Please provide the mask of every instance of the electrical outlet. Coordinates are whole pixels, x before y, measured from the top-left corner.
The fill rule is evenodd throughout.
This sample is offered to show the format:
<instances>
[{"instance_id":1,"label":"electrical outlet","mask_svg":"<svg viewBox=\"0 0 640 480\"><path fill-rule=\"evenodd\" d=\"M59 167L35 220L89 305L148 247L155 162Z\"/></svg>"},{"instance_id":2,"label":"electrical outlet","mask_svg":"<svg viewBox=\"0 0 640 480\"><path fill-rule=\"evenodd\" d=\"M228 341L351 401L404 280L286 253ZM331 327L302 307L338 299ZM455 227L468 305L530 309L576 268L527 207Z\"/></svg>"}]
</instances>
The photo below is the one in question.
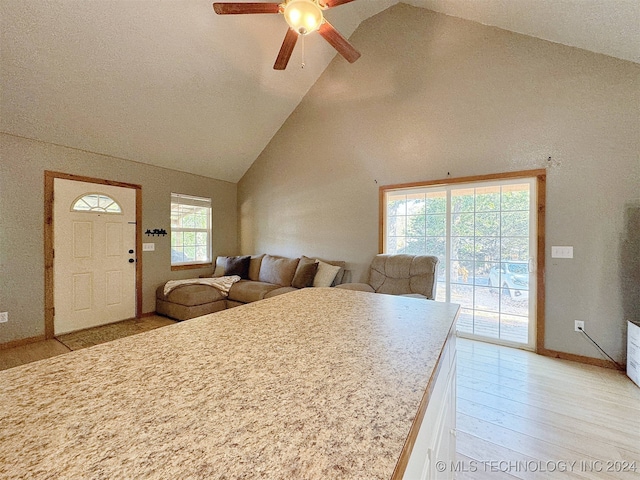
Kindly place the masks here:
<instances>
[{"instance_id":1,"label":"electrical outlet","mask_svg":"<svg viewBox=\"0 0 640 480\"><path fill-rule=\"evenodd\" d=\"M575 323L575 327L574 327L576 332L584 331L584 321L580 321L576 320Z\"/></svg>"},{"instance_id":2,"label":"electrical outlet","mask_svg":"<svg viewBox=\"0 0 640 480\"><path fill-rule=\"evenodd\" d=\"M0 323L4 323L8 322L8 312L0 312Z\"/></svg>"}]
</instances>

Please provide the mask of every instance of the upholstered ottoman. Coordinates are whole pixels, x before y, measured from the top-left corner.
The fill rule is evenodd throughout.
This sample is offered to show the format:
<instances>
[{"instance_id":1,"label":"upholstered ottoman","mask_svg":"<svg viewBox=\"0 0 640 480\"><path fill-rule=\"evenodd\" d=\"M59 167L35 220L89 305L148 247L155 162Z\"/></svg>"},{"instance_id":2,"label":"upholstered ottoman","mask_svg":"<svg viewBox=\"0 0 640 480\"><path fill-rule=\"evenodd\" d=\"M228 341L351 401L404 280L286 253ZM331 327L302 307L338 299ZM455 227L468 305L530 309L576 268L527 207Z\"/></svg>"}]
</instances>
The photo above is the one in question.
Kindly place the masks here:
<instances>
[{"instance_id":1,"label":"upholstered ottoman","mask_svg":"<svg viewBox=\"0 0 640 480\"><path fill-rule=\"evenodd\" d=\"M207 314L217 312L226 308L225 298L219 290L209 285L187 284L178 286L173 289L166 295L164 293L164 285L159 286L156 292L156 313L178 320L186 320Z\"/></svg>"}]
</instances>

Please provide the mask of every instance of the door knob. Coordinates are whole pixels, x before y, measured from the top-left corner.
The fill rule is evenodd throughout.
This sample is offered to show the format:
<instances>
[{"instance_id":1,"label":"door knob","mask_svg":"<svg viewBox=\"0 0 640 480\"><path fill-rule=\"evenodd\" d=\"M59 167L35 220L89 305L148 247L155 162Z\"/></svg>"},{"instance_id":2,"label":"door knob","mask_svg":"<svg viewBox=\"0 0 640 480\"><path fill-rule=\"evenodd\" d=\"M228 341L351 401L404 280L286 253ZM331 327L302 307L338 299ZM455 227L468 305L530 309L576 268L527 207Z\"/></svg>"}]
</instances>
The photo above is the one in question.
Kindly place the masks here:
<instances>
[{"instance_id":1,"label":"door knob","mask_svg":"<svg viewBox=\"0 0 640 480\"><path fill-rule=\"evenodd\" d=\"M128 261L130 262L128 263L134 263L135 260L132 258L131 257Z\"/></svg>"},{"instance_id":2,"label":"door knob","mask_svg":"<svg viewBox=\"0 0 640 480\"><path fill-rule=\"evenodd\" d=\"M128 252L129 254L133 254L134 252L133 248L132 250L131 248Z\"/></svg>"}]
</instances>

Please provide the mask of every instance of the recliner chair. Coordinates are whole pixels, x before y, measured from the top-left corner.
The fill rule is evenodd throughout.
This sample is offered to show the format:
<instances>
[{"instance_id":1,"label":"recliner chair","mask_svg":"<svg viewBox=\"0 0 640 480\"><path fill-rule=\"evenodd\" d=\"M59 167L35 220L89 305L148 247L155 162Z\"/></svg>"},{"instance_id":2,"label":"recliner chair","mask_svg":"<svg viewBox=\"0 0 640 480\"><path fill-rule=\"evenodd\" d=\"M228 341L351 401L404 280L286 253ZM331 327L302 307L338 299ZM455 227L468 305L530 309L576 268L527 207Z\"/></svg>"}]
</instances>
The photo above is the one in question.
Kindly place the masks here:
<instances>
[{"instance_id":1,"label":"recliner chair","mask_svg":"<svg viewBox=\"0 0 640 480\"><path fill-rule=\"evenodd\" d=\"M345 289L377 293L408 296L433 300L435 298L437 282L436 274L439 261L438 257L425 255L389 254L378 254L373 260L370 266L368 283L349 283L338 285L334 288Z\"/></svg>"}]
</instances>

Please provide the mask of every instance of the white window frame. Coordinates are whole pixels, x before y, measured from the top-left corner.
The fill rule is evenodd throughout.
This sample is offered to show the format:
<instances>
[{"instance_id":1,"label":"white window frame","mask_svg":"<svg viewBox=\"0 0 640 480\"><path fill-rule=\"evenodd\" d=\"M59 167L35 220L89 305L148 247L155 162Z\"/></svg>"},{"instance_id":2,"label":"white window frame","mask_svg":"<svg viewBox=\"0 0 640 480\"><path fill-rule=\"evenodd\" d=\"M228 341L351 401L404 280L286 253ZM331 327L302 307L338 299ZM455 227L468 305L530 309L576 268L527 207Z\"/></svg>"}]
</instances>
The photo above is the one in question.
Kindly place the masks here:
<instances>
[{"instance_id":1,"label":"white window frame","mask_svg":"<svg viewBox=\"0 0 640 480\"><path fill-rule=\"evenodd\" d=\"M170 234L171 252L172 255L171 262L171 268L196 268L212 264L212 215L211 198L201 197L171 192L171 230ZM186 233L193 233L200 236L205 235L206 241L205 249L206 259L174 260L174 250L180 248L184 248L184 245L178 245L174 244L174 234L183 234ZM206 216L205 227L197 227L193 225L184 225L180 221L180 225L176 225L173 216L184 208L185 213L191 210L198 209L201 216ZM204 246L201 244L195 243L193 247ZM183 254L185 250L180 250Z\"/></svg>"}]
</instances>

